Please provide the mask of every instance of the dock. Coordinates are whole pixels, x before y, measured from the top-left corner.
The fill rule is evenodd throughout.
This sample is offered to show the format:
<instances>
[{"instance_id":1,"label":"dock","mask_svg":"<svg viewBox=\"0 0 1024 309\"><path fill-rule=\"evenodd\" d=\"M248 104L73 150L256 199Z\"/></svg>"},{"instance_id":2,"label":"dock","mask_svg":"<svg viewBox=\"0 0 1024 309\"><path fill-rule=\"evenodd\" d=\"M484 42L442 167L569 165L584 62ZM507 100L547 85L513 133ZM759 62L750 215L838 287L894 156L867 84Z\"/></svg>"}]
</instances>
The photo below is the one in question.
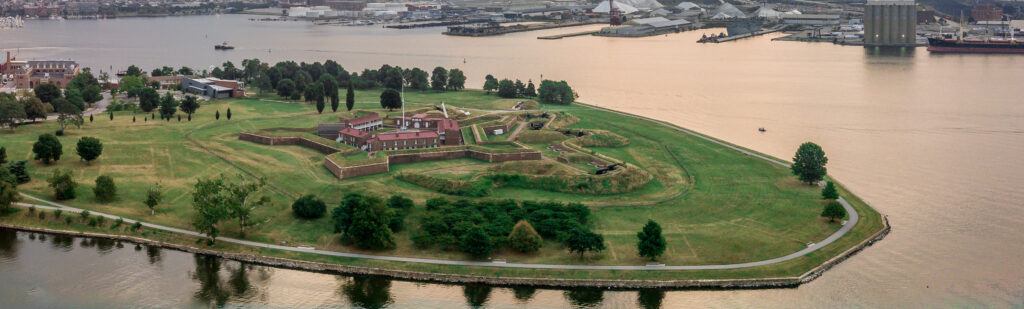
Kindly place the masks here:
<instances>
[{"instance_id":1,"label":"dock","mask_svg":"<svg viewBox=\"0 0 1024 309\"><path fill-rule=\"evenodd\" d=\"M478 24L451 26L443 33L444 35L478 37L501 35L511 33L541 30L597 24L607 23L607 21L593 20L561 22L534 24L518 24L506 26L493 22Z\"/></svg>"},{"instance_id":2,"label":"dock","mask_svg":"<svg viewBox=\"0 0 1024 309\"><path fill-rule=\"evenodd\" d=\"M785 25L781 25L759 31L734 36L730 36L718 38L710 38L706 40L699 40L698 43L722 43L763 35L781 31L783 31L786 27Z\"/></svg>"},{"instance_id":3,"label":"dock","mask_svg":"<svg viewBox=\"0 0 1024 309\"><path fill-rule=\"evenodd\" d=\"M595 30L591 31L588 31L568 33L545 36L538 37L538 39L547 40L553 40L571 37L590 35L596 34L600 30Z\"/></svg>"}]
</instances>

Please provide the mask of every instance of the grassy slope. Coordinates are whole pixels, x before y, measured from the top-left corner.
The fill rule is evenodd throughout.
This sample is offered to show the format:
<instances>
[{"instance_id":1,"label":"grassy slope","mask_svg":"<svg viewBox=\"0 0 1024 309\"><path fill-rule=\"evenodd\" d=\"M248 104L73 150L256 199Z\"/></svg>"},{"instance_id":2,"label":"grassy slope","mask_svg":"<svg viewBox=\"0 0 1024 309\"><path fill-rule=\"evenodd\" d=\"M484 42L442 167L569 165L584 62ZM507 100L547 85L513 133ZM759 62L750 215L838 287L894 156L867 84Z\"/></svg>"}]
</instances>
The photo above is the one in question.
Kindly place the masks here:
<instances>
[{"instance_id":1,"label":"grassy slope","mask_svg":"<svg viewBox=\"0 0 1024 309\"><path fill-rule=\"evenodd\" d=\"M338 182L321 165L322 155L296 146L269 147L236 140L236 132L275 127L309 127L319 121L332 121L336 116L315 114L309 105L248 100L215 102L200 109L194 122L131 122L131 116L119 115L112 122L103 117L63 138L65 158L52 167L33 163L30 170L35 180L22 188L41 196L50 196L43 180L55 166L73 168L80 183L79 198L68 204L173 226L187 227L191 211L188 193L195 178L241 171L268 178L273 190L273 204L256 213L266 221L250 233L249 238L264 241L305 243L338 250L357 251L335 245L327 219L305 222L290 217L290 201L301 194L314 193L335 204L346 191L360 190L383 194L399 190L419 201L438 195L413 185L395 180L388 175L376 175ZM661 222L670 247L662 261L668 264L734 263L777 257L800 249L805 243L820 240L839 227L819 220L818 190L795 182L787 170L650 122L580 106L548 107L577 115L581 121L572 127L613 130L631 139L629 147L596 149L601 153L628 161L651 171L656 180L640 191L619 196L578 196L547 192L512 189L495 190L496 197L570 201L579 200L596 205L597 230L605 236L610 249L589 262L599 264L644 264L635 254L635 233L649 218ZM837 244L793 262L755 269L716 272L715 277L746 276L801 272L870 235L881 226L878 215L857 199L850 198L863 215L863 222ZM508 108L516 103L512 100L499 100L478 92L410 94L406 95L410 106L429 106L441 101L463 108ZM16 132L0 132L0 145L6 146L12 159L28 159L32 142L38 134L54 130L53 122L20 127ZM73 144L79 136L98 136L107 146L101 159L90 166L76 161ZM101 174L111 174L119 184L120 200L106 206L92 202L92 179ZM502 252L498 256L513 261L548 263L581 263L554 244L547 244L540 254L526 257ZM395 169L416 171L454 169L470 171L484 168L487 164L471 160L400 165ZM166 205L152 217L140 202L148 184L158 181L168 189ZM407 234L398 234L399 249L382 254L452 258L463 258L457 253L435 251L419 252L410 248ZM394 265L385 262L359 261L358 265L386 265L408 269L450 271L447 267L423 265ZM376 108L376 94L360 91L357 109ZM231 105L234 119L214 121L212 114ZM680 277L707 277L703 272L671 272ZM531 271L491 270L480 269L467 271L527 274ZM647 205L615 206L637 200L652 202ZM603 275L613 272L572 272L585 276ZM236 228L229 223L224 229L232 237Z\"/></svg>"}]
</instances>

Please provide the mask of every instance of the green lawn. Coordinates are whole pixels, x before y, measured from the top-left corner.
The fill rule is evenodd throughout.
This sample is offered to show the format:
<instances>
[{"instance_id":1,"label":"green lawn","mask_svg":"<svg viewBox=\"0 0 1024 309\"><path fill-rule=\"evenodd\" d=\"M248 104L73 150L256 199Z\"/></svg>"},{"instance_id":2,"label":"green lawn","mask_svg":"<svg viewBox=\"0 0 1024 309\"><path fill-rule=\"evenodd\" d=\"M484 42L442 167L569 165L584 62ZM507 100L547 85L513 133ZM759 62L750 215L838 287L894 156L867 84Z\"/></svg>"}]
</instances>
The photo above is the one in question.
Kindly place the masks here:
<instances>
[{"instance_id":1,"label":"green lawn","mask_svg":"<svg viewBox=\"0 0 1024 309\"><path fill-rule=\"evenodd\" d=\"M425 199L442 195L382 174L337 181L322 165L324 155L298 146L266 146L238 140L237 133L277 128L311 128L318 122L336 121L339 115L326 112L319 116L311 104L248 99L213 101L199 109L192 122L134 121L130 114L116 114L113 122L102 116L80 129L71 129L60 139L64 146L64 158L49 167L33 161L29 169L34 181L20 187L24 191L47 199L52 195L44 180L57 167L72 168L79 185L77 199L66 203L79 207L187 229L192 212L190 190L196 179L222 174L267 178L273 203L255 212L262 222L245 237L265 242L303 244L343 251L359 251L338 245L328 219L301 221L291 217L290 203L303 194L316 194L333 206L349 191L384 196L394 193L406 194L421 205ZM586 262L596 264L639 265L647 262L636 255L635 235L649 218L660 222L669 244L663 264L711 264L748 262L781 256L795 251L834 232L839 226L818 218L822 205L817 188L799 184L787 169L652 122L584 106L543 106L546 110L563 111L580 119L571 128L611 130L631 140L627 147L593 149L598 153L625 161L647 170L655 179L637 191L614 195L582 195L507 188L495 189L491 197L587 203L597 216L595 230L605 236L609 249ZM843 191L862 215L862 222L847 236L823 250L794 261L748 271L694 272L669 272L671 278L708 277L801 273L874 233L882 226L879 215L858 199ZM454 93L406 92L409 107L430 107L441 102L476 111L511 108L516 102L473 90ZM12 160L31 159L31 145L39 134L56 130L56 123L48 122L0 131L0 146L5 146ZM443 177L465 179L491 165L465 158L461 160L395 165L393 171L443 171ZM494 257L519 262L554 263L583 263L556 244L548 242L539 254L529 256L500 252ZM93 180L102 173L115 177L120 198L111 204L97 204L92 195ZM97 162L85 164L74 154L75 142L82 136L96 136L104 142L104 153ZM398 248L379 254L462 259L462 254L434 250L421 252L411 247L408 233L397 234ZM158 182L167 189L165 202L153 217L141 203L147 187ZM379 91L359 91L355 109L379 109ZM340 262L446 272L449 267L335 260ZM496 271L483 268L466 268L474 274L527 274L531 271ZM572 272L565 276L604 277L617 272ZM226 236L238 237L234 222L222 228ZM230 106L233 119L222 117ZM464 129L463 137L472 140L471 133ZM222 116L218 122L213 115L218 109Z\"/></svg>"}]
</instances>

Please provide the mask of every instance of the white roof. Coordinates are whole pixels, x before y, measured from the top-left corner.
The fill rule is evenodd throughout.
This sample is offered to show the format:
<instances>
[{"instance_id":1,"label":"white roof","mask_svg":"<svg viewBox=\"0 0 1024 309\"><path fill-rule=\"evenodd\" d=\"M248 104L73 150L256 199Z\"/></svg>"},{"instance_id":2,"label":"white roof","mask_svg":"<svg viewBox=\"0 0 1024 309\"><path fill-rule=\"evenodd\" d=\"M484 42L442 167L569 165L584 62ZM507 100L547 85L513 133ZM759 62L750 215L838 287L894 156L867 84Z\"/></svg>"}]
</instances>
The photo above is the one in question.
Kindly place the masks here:
<instances>
[{"instance_id":1,"label":"white roof","mask_svg":"<svg viewBox=\"0 0 1024 309\"><path fill-rule=\"evenodd\" d=\"M695 9L704 10L700 6L692 2L682 2L677 5L676 4L676 8L684 10L688 10Z\"/></svg>"},{"instance_id":2,"label":"white roof","mask_svg":"<svg viewBox=\"0 0 1024 309\"><path fill-rule=\"evenodd\" d=\"M615 6L618 10L624 14L630 14L639 11L638 9L630 5L623 3L619 1L616 1ZM609 1L603 1L594 8L592 12L599 13L610 13L610 6Z\"/></svg>"},{"instance_id":3,"label":"white roof","mask_svg":"<svg viewBox=\"0 0 1024 309\"><path fill-rule=\"evenodd\" d=\"M731 17L745 18L747 16L743 12L731 4L729 3L724 3L715 10L716 14L723 13Z\"/></svg>"},{"instance_id":4,"label":"white roof","mask_svg":"<svg viewBox=\"0 0 1024 309\"><path fill-rule=\"evenodd\" d=\"M711 17L711 19L726 19L733 18L733 16L729 15L728 14L719 12L720 13L718 13Z\"/></svg>"},{"instance_id":5,"label":"white roof","mask_svg":"<svg viewBox=\"0 0 1024 309\"><path fill-rule=\"evenodd\" d=\"M665 27L678 26L690 24L691 22L688 21L684 19L679 19L675 20L670 20L654 22L647 24L649 25L656 28Z\"/></svg>"},{"instance_id":6,"label":"white roof","mask_svg":"<svg viewBox=\"0 0 1024 309\"><path fill-rule=\"evenodd\" d=\"M630 20L628 23L633 24L648 24L656 22L664 22L669 21L669 20L663 17L651 17L649 18L642 18Z\"/></svg>"}]
</instances>

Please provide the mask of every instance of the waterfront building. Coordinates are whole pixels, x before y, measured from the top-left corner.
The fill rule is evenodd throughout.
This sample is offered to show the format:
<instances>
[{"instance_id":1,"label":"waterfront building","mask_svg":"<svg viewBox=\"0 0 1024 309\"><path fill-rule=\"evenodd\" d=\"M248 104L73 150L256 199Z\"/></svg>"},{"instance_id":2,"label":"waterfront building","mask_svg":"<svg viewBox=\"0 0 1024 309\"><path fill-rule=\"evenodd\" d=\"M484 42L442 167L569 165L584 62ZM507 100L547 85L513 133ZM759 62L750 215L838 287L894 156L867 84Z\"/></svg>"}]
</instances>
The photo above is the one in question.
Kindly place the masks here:
<instances>
[{"instance_id":1,"label":"waterfront building","mask_svg":"<svg viewBox=\"0 0 1024 309\"><path fill-rule=\"evenodd\" d=\"M210 77L208 78L183 78L181 82L181 89L183 92L203 95L212 98L229 98L244 97L245 93L240 82L232 80L226 80Z\"/></svg>"},{"instance_id":2,"label":"waterfront building","mask_svg":"<svg viewBox=\"0 0 1024 309\"><path fill-rule=\"evenodd\" d=\"M69 60L41 60L19 61L12 57L10 52L6 52L5 62L0 65L0 73L11 76L14 82L15 88L23 89L32 88L39 84L48 83L54 84L61 88L66 87L73 77L78 74L81 68L77 62Z\"/></svg>"},{"instance_id":3,"label":"waterfront building","mask_svg":"<svg viewBox=\"0 0 1024 309\"><path fill-rule=\"evenodd\" d=\"M916 46L916 34L917 12L916 5L913 0L869 0L865 7L864 22L865 26L864 35L864 46Z\"/></svg>"}]
</instances>

